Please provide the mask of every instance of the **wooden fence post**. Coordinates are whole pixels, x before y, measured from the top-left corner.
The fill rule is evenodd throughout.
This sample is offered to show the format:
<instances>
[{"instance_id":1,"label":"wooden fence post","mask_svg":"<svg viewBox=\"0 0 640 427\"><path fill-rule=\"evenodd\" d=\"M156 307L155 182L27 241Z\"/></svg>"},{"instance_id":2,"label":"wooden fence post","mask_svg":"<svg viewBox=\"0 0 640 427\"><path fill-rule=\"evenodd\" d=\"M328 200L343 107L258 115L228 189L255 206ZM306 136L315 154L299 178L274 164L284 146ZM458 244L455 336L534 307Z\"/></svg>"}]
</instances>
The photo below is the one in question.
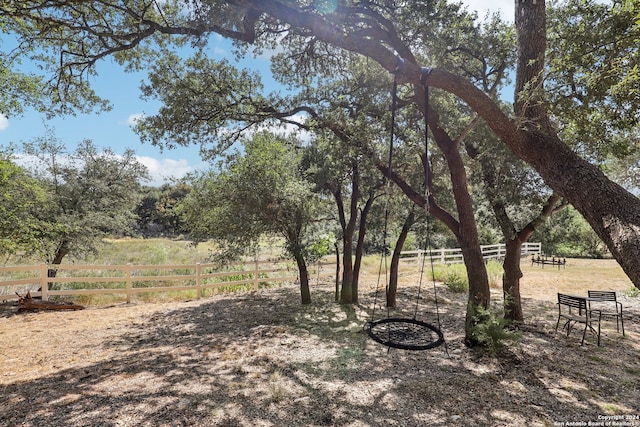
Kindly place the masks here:
<instances>
[{"instance_id":1,"label":"wooden fence post","mask_svg":"<svg viewBox=\"0 0 640 427\"><path fill-rule=\"evenodd\" d=\"M201 275L201 265L198 261L198 263L196 263L196 267L195 271L196 275L197 297L198 299L202 298L203 294L202 282Z\"/></svg>"},{"instance_id":2,"label":"wooden fence post","mask_svg":"<svg viewBox=\"0 0 640 427\"><path fill-rule=\"evenodd\" d=\"M40 271L41 279L41 297L43 301L47 301L48 299L48 265L44 263L42 264L41 265L41 273Z\"/></svg>"},{"instance_id":3,"label":"wooden fence post","mask_svg":"<svg viewBox=\"0 0 640 427\"><path fill-rule=\"evenodd\" d=\"M254 290L256 290L256 292L259 288L259 262L257 258L255 260L254 280Z\"/></svg>"},{"instance_id":4,"label":"wooden fence post","mask_svg":"<svg viewBox=\"0 0 640 427\"><path fill-rule=\"evenodd\" d=\"M127 304L131 303L132 285L132 267L130 263L125 267L126 289L126 300Z\"/></svg>"}]
</instances>

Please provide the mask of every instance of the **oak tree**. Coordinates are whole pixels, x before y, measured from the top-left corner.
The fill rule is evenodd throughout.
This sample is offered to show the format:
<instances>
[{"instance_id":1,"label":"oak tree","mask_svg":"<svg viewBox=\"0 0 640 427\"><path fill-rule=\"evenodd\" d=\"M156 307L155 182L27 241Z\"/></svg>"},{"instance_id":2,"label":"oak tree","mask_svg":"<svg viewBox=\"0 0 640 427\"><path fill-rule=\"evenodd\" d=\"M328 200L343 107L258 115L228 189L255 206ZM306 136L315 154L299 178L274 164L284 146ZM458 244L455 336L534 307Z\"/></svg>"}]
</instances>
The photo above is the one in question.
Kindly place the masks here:
<instances>
[{"instance_id":1,"label":"oak tree","mask_svg":"<svg viewBox=\"0 0 640 427\"><path fill-rule=\"evenodd\" d=\"M315 226L317 222L319 201L312 191L312 183L307 180L300 161L295 139L280 137L267 132L260 132L243 141L243 150L234 152L219 171L209 171L193 176L189 181L192 189L180 208L192 238L198 241L210 239L217 244L217 259L228 261L255 251L262 238L276 235L283 240L287 254L295 260L299 274L302 305L311 303L307 262L313 255L310 250L314 239Z\"/></svg>"}]
</instances>

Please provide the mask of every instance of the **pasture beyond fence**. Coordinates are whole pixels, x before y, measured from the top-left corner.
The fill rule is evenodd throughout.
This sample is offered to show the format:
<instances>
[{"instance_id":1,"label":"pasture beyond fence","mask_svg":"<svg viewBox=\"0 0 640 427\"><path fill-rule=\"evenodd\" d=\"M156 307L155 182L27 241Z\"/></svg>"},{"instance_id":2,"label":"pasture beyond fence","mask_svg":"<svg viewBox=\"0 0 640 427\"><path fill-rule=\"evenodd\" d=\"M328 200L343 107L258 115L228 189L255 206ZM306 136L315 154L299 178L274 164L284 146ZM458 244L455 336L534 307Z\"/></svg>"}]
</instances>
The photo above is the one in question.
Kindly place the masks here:
<instances>
[{"instance_id":1,"label":"pasture beyond fence","mask_svg":"<svg viewBox=\"0 0 640 427\"><path fill-rule=\"evenodd\" d=\"M54 265L16 266L0 267L0 300L14 300L19 297L15 293L25 294L28 290L33 297L39 297L46 302L50 297L116 294L123 295L127 302L131 302L133 296L145 293L188 291L194 291L197 298L201 297L208 291L243 288L257 290L260 286L298 282L297 270L294 263L283 261L265 261L255 260L249 262L233 263L222 266L218 264L154 265L76 265L72 264ZM401 252L401 262L409 268L416 268L414 261L427 257L431 262L445 264L461 263L463 259L461 249L434 249L428 250ZM326 257L309 266L311 278L335 276L335 257ZM505 244L481 246L485 259L498 259L505 256ZM521 256L541 253L541 243L525 243L522 248ZM55 270L55 277L50 277L50 272Z\"/></svg>"}]
</instances>

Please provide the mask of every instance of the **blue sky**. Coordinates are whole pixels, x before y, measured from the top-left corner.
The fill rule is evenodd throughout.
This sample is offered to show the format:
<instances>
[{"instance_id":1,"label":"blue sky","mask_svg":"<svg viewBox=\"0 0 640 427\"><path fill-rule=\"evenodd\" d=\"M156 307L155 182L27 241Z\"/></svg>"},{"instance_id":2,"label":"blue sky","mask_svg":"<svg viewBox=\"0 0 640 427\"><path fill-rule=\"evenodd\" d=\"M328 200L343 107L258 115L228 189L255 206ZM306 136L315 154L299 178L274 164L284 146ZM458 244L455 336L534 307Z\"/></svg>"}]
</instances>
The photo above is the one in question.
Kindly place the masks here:
<instances>
[{"instance_id":1,"label":"blue sky","mask_svg":"<svg viewBox=\"0 0 640 427\"><path fill-rule=\"evenodd\" d=\"M98 64L98 76L93 78L92 86L99 96L109 100L113 108L106 112L60 117L49 120L43 114L30 110L21 116L8 118L0 115L0 145L12 143L19 144L45 135L47 127L53 131L57 139L73 150L83 139L89 139L100 148L108 147L121 154L127 149L133 149L140 161L147 166L152 177L151 185L160 185L171 177L180 177L193 170L208 167L200 158L197 146L183 147L163 151L149 144L142 144L132 128L135 119L143 114L154 114L160 106L157 102L141 101L139 85L146 76L145 72L127 73L117 64L107 60ZM240 65L251 66L253 70L260 73L267 91L278 89L270 74L268 58L253 58L249 61L244 59ZM212 57L233 60L230 41L215 37L208 48Z\"/></svg>"},{"instance_id":2,"label":"blue sky","mask_svg":"<svg viewBox=\"0 0 640 427\"><path fill-rule=\"evenodd\" d=\"M86 114L49 120L42 114L30 110L21 116L8 119L0 113L0 145L25 142L44 136L47 126L53 130L57 138L73 150L82 139L90 139L99 147L110 147L117 153L123 153L126 148L133 149L139 158L149 169L152 178L151 185L159 185L171 177L180 177L191 171L208 167L200 158L197 146L176 148L162 152L157 148L148 144L142 144L131 128L133 119L141 114L154 114L159 105L140 100L139 86L146 73L125 73L121 67L106 60L98 65L98 76L94 78L93 86L97 93L104 98L109 99L113 107L111 111L98 114ZM514 0L463 0L470 10L477 10L481 17L488 11L500 11L504 19L513 20ZM244 65L261 74L266 91L278 90L277 86L270 77L269 63L266 58L244 59L240 65ZM233 59L231 53L231 43L221 38L215 38L208 47L213 57Z\"/></svg>"}]
</instances>

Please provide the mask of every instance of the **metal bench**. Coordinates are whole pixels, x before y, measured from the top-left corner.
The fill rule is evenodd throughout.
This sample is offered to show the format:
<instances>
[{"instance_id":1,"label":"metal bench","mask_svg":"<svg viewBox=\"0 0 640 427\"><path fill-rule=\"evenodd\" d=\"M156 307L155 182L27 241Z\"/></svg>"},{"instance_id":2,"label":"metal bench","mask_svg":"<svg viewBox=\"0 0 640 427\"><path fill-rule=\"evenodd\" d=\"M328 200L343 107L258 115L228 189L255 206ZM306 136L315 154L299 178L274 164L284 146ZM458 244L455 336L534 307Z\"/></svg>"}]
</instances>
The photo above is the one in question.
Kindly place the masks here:
<instances>
[{"instance_id":1,"label":"metal bench","mask_svg":"<svg viewBox=\"0 0 640 427\"><path fill-rule=\"evenodd\" d=\"M532 255L531 262L532 260L532 266L535 264L541 265L544 269L544 265L548 265L557 266L559 270L561 266L566 268L566 258L562 259L553 257L550 259L545 256L541 257L538 253L538 256Z\"/></svg>"},{"instance_id":2,"label":"metal bench","mask_svg":"<svg viewBox=\"0 0 640 427\"><path fill-rule=\"evenodd\" d=\"M597 335L597 345L600 346L600 324L602 313L596 309L590 309L587 303L587 297L582 297L574 296L558 293L558 318L555 330L557 335L559 324L561 319L566 319L562 329L567 329L567 337L575 324L580 323L585 325L582 337L581 345L584 345L585 336L588 328ZM597 331L592 325L597 322Z\"/></svg>"},{"instance_id":3,"label":"metal bench","mask_svg":"<svg viewBox=\"0 0 640 427\"><path fill-rule=\"evenodd\" d=\"M603 318L615 318L616 320L617 331L619 332L621 327L623 336L625 336L622 308L622 304L617 301L616 292L614 291L602 291L588 290L588 303L590 309L599 309Z\"/></svg>"}]
</instances>

